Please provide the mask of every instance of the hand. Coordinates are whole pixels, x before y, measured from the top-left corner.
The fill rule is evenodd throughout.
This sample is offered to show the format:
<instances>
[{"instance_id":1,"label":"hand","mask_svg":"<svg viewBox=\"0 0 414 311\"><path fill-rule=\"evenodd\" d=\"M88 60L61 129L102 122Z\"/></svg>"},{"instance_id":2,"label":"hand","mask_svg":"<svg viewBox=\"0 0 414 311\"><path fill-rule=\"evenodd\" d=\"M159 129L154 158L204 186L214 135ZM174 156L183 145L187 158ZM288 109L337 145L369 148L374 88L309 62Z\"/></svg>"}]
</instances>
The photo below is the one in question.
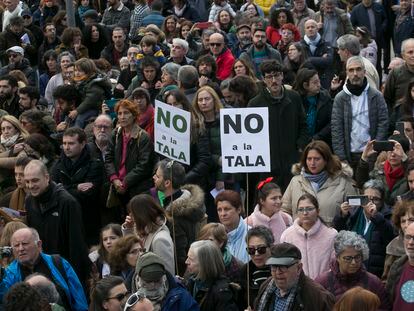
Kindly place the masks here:
<instances>
[{"instance_id":1,"label":"hand","mask_svg":"<svg viewBox=\"0 0 414 311\"><path fill-rule=\"evenodd\" d=\"M144 89L149 89L150 87L150 85L145 81L143 81L141 85L141 87L146 88Z\"/></svg>"},{"instance_id":2,"label":"hand","mask_svg":"<svg viewBox=\"0 0 414 311\"><path fill-rule=\"evenodd\" d=\"M126 216L125 221L122 226L125 228L131 229L134 228L134 223L135 225L133 218L130 216Z\"/></svg>"},{"instance_id":3,"label":"hand","mask_svg":"<svg viewBox=\"0 0 414 311\"><path fill-rule=\"evenodd\" d=\"M62 131L66 130L66 129L68 125L66 122L62 122L58 124L56 128L56 129L58 132L62 132Z\"/></svg>"},{"instance_id":4,"label":"hand","mask_svg":"<svg viewBox=\"0 0 414 311\"><path fill-rule=\"evenodd\" d=\"M216 186L214 187L218 190L220 190L224 189L224 182L222 181L216 181Z\"/></svg>"},{"instance_id":5,"label":"hand","mask_svg":"<svg viewBox=\"0 0 414 311\"><path fill-rule=\"evenodd\" d=\"M92 187L93 189L93 183L89 182L85 182L87 183L82 183L78 184L77 189L78 191L85 192L91 189Z\"/></svg>"},{"instance_id":6,"label":"hand","mask_svg":"<svg viewBox=\"0 0 414 311\"><path fill-rule=\"evenodd\" d=\"M394 12L396 12L400 9L400 5L392 5L391 8Z\"/></svg>"},{"instance_id":7,"label":"hand","mask_svg":"<svg viewBox=\"0 0 414 311\"><path fill-rule=\"evenodd\" d=\"M125 193L125 189L122 182L118 179L115 179L113 182L113 184L115 188L116 191L121 194Z\"/></svg>"},{"instance_id":8,"label":"hand","mask_svg":"<svg viewBox=\"0 0 414 311\"><path fill-rule=\"evenodd\" d=\"M407 157L407 156L404 151L400 143L394 140L388 140L394 142L394 148L393 153L394 153L403 159L406 159Z\"/></svg>"},{"instance_id":9,"label":"hand","mask_svg":"<svg viewBox=\"0 0 414 311\"><path fill-rule=\"evenodd\" d=\"M369 140L365 147L361 156L361 159L366 162L367 162L369 157L372 155L377 153L373 148L373 147L375 140L371 140L370 142Z\"/></svg>"},{"instance_id":10,"label":"hand","mask_svg":"<svg viewBox=\"0 0 414 311\"><path fill-rule=\"evenodd\" d=\"M322 29L323 28L323 24L324 23L320 22L318 23L317 24L318 30Z\"/></svg>"},{"instance_id":11,"label":"hand","mask_svg":"<svg viewBox=\"0 0 414 311\"><path fill-rule=\"evenodd\" d=\"M373 218L377 212L377 209L375 204L371 201L365 206L365 209L369 217L369 218Z\"/></svg>"},{"instance_id":12,"label":"hand","mask_svg":"<svg viewBox=\"0 0 414 311\"><path fill-rule=\"evenodd\" d=\"M209 79L205 76L200 76L199 81L199 87L201 87L207 84L207 83Z\"/></svg>"},{"instance_id":13,"label":"hand","mask_svg":"<svg viewBox=\"0 0 414 311\"><path fill-rule=\"evenodd\" d=\"M101 113L104 114L109 114L110 110L108 106L106 105L108 104L103 103L101 107Z\"/></svg>"},{"instance_id":14,"label":"hand","mask_svg":"<svg viewBox=\"0 0 414 311\"><path fill-rule=\"evenodd\" d=\"M161 81L158 81L156 82L154 87L156 88L154 89L160 89L164 86L163 85Z\"/></svg>"},{"instance_id":15,"label":"hand","mask_svg":"<svg viewBox=\"0 0 414 311\"><path fill-rule=\"evenodd\" d=\"M326 53L322 55L323 58L327 58L328 56L328 54Z\"/></svg>"},{"instance_id":16,"label":"hand","mask_svg":"<svg viewBox=\"0 0 414 311\"><path fill-rule=\"evenodd\" d=\"M73 110L69 113L68 117L73 120L75 120L78 114L77 110Z\"/></svg>"},{"instance_id":17,"label":"hand","mask_svg":"<svg viewBox=\"0 0 414 311\"><path fill-rule=\"evenodd\" d=\"M350 212L352 207L350 206L348 202L343 202L340 207L341 211L340 211L342 216L344 217L349 215Z\"/></svg>"},{"instance_id":18,"label":"hand","mask_svg":"<svg viewBox=\"0 0 414 311\"><path fill-rule=\"evenodd\" d=\"M14 144L13 151L13 155L17 155L18 153L24 149L24 143L19 143L15 145Z\"/></svg>"},{"instance_id":19,"label":"hand","mask_svg":"<svg viewBox=\"0 0 414 311\"><path fill-rule=\"evenodd\" d=\"M123 85L119 83L114 87L118 90L122 91L126 90L125 89Z\"/></svg>"},{"instance_id":20,"label":"hand","mask_svg":"<svg viewBox=\"0 0 414 311\"><path fill-rule=\"evenodd\" d=\"M330 87L332 91L335 91L342 85L343 81L341 80L339 80L339 76L335 75L331 82L331 87Z\"/></svg>"}]
</instances>

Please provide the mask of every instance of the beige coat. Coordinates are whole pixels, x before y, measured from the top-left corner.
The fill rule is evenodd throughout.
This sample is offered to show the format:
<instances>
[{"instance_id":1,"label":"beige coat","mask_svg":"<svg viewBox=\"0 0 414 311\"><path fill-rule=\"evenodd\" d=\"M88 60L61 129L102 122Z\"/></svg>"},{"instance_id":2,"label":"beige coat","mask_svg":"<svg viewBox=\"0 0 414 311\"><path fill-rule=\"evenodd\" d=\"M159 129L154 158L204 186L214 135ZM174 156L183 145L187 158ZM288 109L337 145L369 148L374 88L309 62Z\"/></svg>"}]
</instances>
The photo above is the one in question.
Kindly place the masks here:
<instances>
[{"instance_id":1,"label":"beige coat","mask_svg":"<svg viewBox=\"0 0 414 311\"><path fill-rule=\"evenodd\" d=\"M295 176L292 178L290 183L283 196L283 202L282 209L293 216L294 220L297 216L297 203L299 198L305 193L309 193L315 196L318 200L321 218L330 226L335 216L340 210L340 206L345 200L347 195L353 195L357 194L357 190L354 187L352 177L352 169L348 166L343 165L342 171L333 177L329 177L316 194L315 190L312 187L310 182L300 173L301 169L299 164L294 164L292 168L292 172Z\"/></svg>"}]
</instances>

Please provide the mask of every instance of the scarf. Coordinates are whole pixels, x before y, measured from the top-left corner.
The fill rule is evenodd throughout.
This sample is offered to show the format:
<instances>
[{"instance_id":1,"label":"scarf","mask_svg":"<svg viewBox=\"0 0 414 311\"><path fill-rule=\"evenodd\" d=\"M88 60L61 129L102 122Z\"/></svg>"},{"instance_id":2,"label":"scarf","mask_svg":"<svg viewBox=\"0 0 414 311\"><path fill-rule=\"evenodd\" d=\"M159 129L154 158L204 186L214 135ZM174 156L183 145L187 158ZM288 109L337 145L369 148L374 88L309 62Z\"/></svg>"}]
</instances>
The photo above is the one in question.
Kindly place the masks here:
<instances>
[{"instance_id":1,"label":"scarf","mask_svg":"<svg viewBox=\"0 0 414 311\"><path fill-rule=\"evenodd\" d=\"M148 126L151 120L153 121L154 111L154 107L149 103L146 111L144 112L139 114L138 121L139 126L144 129Z\"/></svg>"},{"instance_id":2,"label":"scarf","mask_svg":"<svg viewBox=\"0 0 414 311\"><path fill-rule=\"evenodd\" d=\"M316 36L314 39L310 39L306 34L304 37L304 41L308 44L312 55L313 55L321 38L321 36L318 32Z\"/></svg>"},{"instance_id":3,"label":"scarf","mask_svg":"<svg viewBox=\"0 0 414 311\"><path fill-rule=\"evenodd\" d=\"M183 15L184 11L185 10L187 5L186 4L180 9L175 6L174 7L174 12L176 16L180 18Z\"/></svg>"},{"instance_id":4,"label":"scarf","mask_svg":"<svg viewBox=\"0 0 414 311\"><path fill-rule=\"evenodd\" d=\"M391 166L388 160L386 160L384 164L384 170L387 186L388 184L389 191L393 191L392 190L396 182L400 180L400 179L404 177L404 170L402 166L400 166L394 169Z\"/></svg>"},{"instance_id":5,"label":"scarf","mask_svg":"<svg viewBox=\"0 0 414 311\"><path fill-rule=\"evenodd\" d=\"M16 142L20 135L21 134L16 134L8 138L7 139L3 137L3 134L0 138L1 138L1 143L4 147L8 149L12 147Z\"/></svg>"},{"instance_id":6,"label":"scarf","mask_svg":"<svg viewBox=\"0 0 414 311\"><path fill-rule=\"evenodd\" d=\"M363 82L361 86L351 84L349 80L347 80L346 85L347 90L352 94L356 96L360 96L367 86L368 82L366 77L365 76Z\"/></svg>"},{"instance_id":7,"label":"scarf","mask_svg":"<svg viewBox=\"0 0 414 311\"><path fill-rule=\"evenodd\" d=\"M11 197L9 205L10 208L19 211L25 211L24 205L25 203L26 194L24 190L20 188L17 188L14 192L13 190Z\"/></svg>"},{"instance_id":8,"label":"scarf","mask_svg":"<svg viewBox=\"0 0 414 311\"><path fill-rule=\"evenodd\" d=\"M223 258L224 264L226 268L230 266L232 258L232 255L227 247L225 247L222 254L223 254Z\"/></svg>"},{"instance_id":9,"label":"scarf","mask_svg":"<svg viewBox=\"0 0 414 311\"><path fill-rule=\"evenodd\" d=\"M246 242L246 237L248 229L242 217L240 215L238 227L227 234L228 238L227 246L231 254L238 259L244 263L246 263L250 260L246 250L247 245Z\"/></svg>"},{"instance_id":10,"label":"scarf","mask_svg":"<svg viewBox=\"0 0 414 311\"><path fill-rule=\"evenodd\" d=\"M357 211L358 215L356 221L353 227L352 226L352 231L357 233L365 239L368 244L370 243L372 230L373 226L372 221L369 225L367 232L364 234L365 229L367 221L362 207Z\"/></svg>"},{"instance_id":11,"label":"scarf","mask_svg":"<svg viewBox=\"0 0 414 311\"><path fill-rule=\"evenodd\" d=\"M329 176L326 170L324 170L317 174L310 174L303 170L302 168L302 173L305 178L311 183L312 187L315 191L316 192L318 192L325 182L329 177Z\"/></svg>"},{"instance_id":12,"label":"scarf","mask_svg":"<svg viewBox=\"0 0 414 311\"><path fill-rule=\"evenodd\" d=\"M306 97L305 101L307 104L307 119L306 119L308 130L308 134L312 137L315 133L316 122L317 108L317 100L316 96L308 96L310 97Z\"/></svg>"},{"instance_id":13,"label":"scarf","mask_svg":"<svg viewBox=\"0 0 414 311\"><path fill-rule=\"evenodd\" d=\"M275 284L273 278L266 287L266 288L263 293L257 307L256 311L261 311L266 310L266 306L271 299L274 299L274 295L277 288Z\"/></svg>"}]
</instances>

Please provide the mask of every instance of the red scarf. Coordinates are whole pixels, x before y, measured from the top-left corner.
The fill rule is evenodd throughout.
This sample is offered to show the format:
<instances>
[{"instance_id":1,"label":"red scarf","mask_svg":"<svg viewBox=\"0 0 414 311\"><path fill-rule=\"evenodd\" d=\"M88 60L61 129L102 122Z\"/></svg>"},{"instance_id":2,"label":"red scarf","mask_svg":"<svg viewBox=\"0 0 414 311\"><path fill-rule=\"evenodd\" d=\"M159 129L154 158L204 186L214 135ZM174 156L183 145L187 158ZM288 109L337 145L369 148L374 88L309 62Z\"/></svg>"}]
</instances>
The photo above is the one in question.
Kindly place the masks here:
<instances>
[{"instance_id":1,"label":"red scarf","mask_svg":"<svg viewBox=\"0 0 414 311\"><path fill-rule=\"evenodd\" d=\"M404 177L404 171L403 166L400 166L394 169L391 166L388 160L386 160L384 164L384 170L387 186L388 184L389 191L393 191L392 190L394 186L397 181Z\"/></svg>"}]
</instances>

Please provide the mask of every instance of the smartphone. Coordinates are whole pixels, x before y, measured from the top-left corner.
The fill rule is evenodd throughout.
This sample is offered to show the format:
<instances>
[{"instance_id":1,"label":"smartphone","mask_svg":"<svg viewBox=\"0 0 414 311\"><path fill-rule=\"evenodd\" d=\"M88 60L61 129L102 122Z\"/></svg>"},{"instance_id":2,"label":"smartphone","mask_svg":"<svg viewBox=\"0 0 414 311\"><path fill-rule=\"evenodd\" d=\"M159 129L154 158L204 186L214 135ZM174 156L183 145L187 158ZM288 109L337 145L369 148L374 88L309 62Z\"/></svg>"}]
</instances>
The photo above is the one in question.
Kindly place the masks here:
<instances>
[{"instance_id":1,"label":"smartphone","mask_svg":"<svg viewBox=\"0 0 414 311\"><path fill-rule=\"evenodd\" d=\"M196 23L195 27L200 29L201 30L206 29L212 26L212 22L200 22Z\"/></svg>"},{"instance_id":2,"label":"smartphone","mask_svg":"<svg viewBox=\"0 0 414 311\"><path fill-rule=\"evenodd\" d=\"M404 122L400 121L402 122L396 122L395 129L396 130L402 135L405 135L404 125L405 126Z\"/></svg>"},{"instance_id":3,"label":"smartphone","mask_svg":"<svg viewBox=\"0 0 414 311\"><path fill-rule=\"evenodd\" d=\"M354 206L360 206L368 204L369 201L368 196L362 195L350 195L346 197L346 201L347 201L349 205Z\"/></svg>"},{"instance_id":4,"label":"smartphone","mask_svg":"<svg viewBox=\"0 0 414 311\"><path fill-rule=\"evenodd\" d=\"M394 149L394 142L388 141L374 141L373 148L374 150L378 152L385 151L393 151Z\"/></svg>"}]
</instances>

